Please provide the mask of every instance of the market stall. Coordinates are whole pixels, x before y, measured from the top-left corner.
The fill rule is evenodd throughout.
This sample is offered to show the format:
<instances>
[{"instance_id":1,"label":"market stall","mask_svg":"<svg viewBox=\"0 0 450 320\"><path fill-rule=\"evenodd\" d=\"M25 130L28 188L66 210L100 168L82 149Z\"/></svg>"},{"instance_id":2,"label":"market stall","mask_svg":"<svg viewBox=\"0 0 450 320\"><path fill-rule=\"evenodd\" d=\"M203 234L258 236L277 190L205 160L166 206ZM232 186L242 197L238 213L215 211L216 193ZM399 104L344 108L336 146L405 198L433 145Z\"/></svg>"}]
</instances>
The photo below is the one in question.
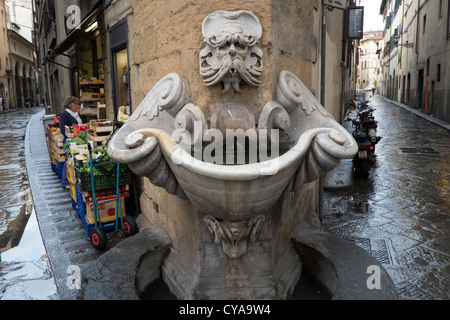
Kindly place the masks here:
<instances>
[{"instance_id":1,"label":"market stall","mask_svg":"<svg viewBox=\"0 0 450 320\"><path fill-rule=\"evenodd\" d=\"M118 163L112 160L107 153L106 149L110 136L114 134L115 127L111 121L97 121L91 120L87 125L67 127L65 133L67 137L66 143L63 145L63 136L60 131L58 117L47 127L48 146L53 170L62 181L63 177L63 168L66 167L67 176L70 186L70 195L73 206L79 216L94 247L102 251L106 246L108 236L120 234L130 236L137 232L137 227L133 217L134 213L133 202L130 195L131 172L127 165Z\"/></svg>"}]
</instances>

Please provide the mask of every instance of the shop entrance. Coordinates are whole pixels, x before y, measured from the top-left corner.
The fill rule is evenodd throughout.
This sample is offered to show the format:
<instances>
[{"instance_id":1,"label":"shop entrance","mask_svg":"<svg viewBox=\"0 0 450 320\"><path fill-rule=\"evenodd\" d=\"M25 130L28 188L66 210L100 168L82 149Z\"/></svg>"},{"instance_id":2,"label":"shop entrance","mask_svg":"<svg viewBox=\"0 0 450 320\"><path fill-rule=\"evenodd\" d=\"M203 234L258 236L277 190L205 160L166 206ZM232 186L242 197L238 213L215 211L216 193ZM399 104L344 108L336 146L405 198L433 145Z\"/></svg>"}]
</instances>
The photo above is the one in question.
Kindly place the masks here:
<instances>
[{"instance_id":1,"label":"shop entrance","mask_svg":"<svg viewBox=\"0 0 450 320\"><path fill-rule=\"evenodd\" d=\"M129 103L130 99L129 84L128 54L126 48L123 49L113 52L114 73L115 77L114 79L115 89L115 105L119 108L123 107L123 111L129 115Z\"/></svg>"},{"instance_id":2,"label":"shop entrance","mask_svg":"<svg viewBox=\"0 0 450 320\"><path fill-rule=\"evenodd\" d=\"M117 118L119 113L131 114L131 103L130 72L128 60L128 35L127 20L124 19L115 25L109 30L109 40L111 56L111 74L113 93L114 116Z\"/></svg>"},{"instance_id":3,"label":"shop entrance","mask_svg":"<svg viewBox=\"0 0 450 320\"><path fill-rule=\"evenodd\" d=\"M79 40L80 52L76 59L76 63L78 66L73 74L74 82L73 88L79 90L80 102L81 103L80 114L84 122L91 120L98 120L99 105L105 106L104 77L103 58L100 31L96 20L87 26ZM76 77L79 81L78 86Z\"/></svg>"}]
</instances>

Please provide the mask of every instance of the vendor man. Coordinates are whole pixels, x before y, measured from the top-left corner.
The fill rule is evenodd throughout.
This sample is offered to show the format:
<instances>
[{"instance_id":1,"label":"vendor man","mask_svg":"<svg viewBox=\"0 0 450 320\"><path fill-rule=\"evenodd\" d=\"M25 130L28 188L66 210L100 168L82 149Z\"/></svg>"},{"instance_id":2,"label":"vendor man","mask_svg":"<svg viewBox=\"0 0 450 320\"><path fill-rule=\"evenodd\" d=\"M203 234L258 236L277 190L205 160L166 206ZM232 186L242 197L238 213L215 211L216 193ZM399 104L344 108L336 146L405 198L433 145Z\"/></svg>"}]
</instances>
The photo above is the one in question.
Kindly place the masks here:
<instances>
[{"instance_id":1,"label":"vendor man","mask_svg":"<svg viewBox=\"0 0 450 320\"><path fill-rule=\"evenodd\" d=\"M70 96L65 99L63 103L65 110L61 113L60 118L60 130L64 137L63 143L67 142L66 141L65 128L66 124L69 127L73 126L74 124L81 125L82 121L78 113L80 107L79 104L79 99L75 97Z\"/></svg>"}]
</instances>

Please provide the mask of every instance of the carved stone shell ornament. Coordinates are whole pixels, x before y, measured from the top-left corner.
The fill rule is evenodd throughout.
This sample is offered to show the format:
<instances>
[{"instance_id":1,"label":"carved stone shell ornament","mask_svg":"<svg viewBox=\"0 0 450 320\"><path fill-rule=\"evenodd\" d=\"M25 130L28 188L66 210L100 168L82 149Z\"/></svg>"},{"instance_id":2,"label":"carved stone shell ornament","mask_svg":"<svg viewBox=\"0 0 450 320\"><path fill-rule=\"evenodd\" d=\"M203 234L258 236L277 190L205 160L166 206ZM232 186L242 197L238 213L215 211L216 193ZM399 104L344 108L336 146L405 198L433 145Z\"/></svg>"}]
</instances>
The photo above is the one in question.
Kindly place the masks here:
<instances>
[{"instance_id":1,"label":"carved stone shell ornament","mask_svg":"<svg viewBox=\"0 0 450 320\"><path fill-rule=\"evenodd\" d=\"M235 91L240 92L240 84L242 80L249 85L255 87L260 85L259 78L263 71L262 56L262 52L257 46L262 34L262 28L257 17L251 12L242 10L230 12L221 10L208 15L204 20L202 26L202 32L206 46L200 53L200 73L204 78L204 85L211 86L223 82L223 92L227 93L231 86Z\"/></svg>"}]
</instances>

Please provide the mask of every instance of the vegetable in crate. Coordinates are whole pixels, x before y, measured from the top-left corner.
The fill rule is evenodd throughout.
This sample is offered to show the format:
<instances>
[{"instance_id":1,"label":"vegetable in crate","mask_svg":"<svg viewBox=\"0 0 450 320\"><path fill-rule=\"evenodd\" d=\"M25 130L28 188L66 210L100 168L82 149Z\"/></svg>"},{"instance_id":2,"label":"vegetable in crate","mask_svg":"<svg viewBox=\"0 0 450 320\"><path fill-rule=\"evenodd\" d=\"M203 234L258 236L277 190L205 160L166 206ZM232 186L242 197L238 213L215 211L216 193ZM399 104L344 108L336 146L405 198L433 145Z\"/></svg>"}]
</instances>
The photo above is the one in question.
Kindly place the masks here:
<instances>
[{"instance_id":1,"label":"vegetable in crate","mask_svg":"<svg viewBox=\"0 0 450 320\"><path fill-rule=\"evenodd\" d=\"M88 139L89 140L85 131L81 131L77 136L76 138L71 141L75 143L78 145L84 145L88 143Z\"/></svg>"}]
</instances>

